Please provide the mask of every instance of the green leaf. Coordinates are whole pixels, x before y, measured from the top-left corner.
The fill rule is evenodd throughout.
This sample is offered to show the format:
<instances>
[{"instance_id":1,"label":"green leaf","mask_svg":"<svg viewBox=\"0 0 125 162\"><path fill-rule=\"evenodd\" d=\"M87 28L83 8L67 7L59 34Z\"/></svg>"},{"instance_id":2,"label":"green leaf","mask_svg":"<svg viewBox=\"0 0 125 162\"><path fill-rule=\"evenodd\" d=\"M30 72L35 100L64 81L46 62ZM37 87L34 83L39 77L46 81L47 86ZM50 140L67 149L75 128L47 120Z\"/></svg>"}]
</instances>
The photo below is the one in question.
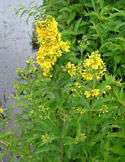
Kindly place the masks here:
<instances>
[{"instance_id":1,"label":"green leaf","mask_svg":"<svg viewBox=\"0 0 125 162\"><path fill-rule=\"evenodd\" d=\"M8 132L1 132L0 135L0 139L1 139L6 136L10 134L9 130Z\"/></svg>"},{"instance_id":2,"label":"green leaf","mask_svg":"<svg viewBox=\"0 0 125 162\"><path fill-rule=\"evenodd\" d=\"M122 40L120 41L125 41L125 38L123 37L117 37L114 39Z\"/></svg>"},{"instance_id":3,"label":"green leaf","mask_svg":"<svg viewBox=\"0 0 125 162\"><path fill-rule=\"evenodd\" d=\"M95 0L91 0L92 4L93 7L96 12L96 9Z\"/></svg>"},{"instance_id":4,"label":"green leaf","mask_svg":"<svg viewBox=\"0 0 125 162\"><path fill-rule=\"evenodd\" d=\"M101 83L100 84L98 87L98 89L100 89L101 90L105 88L105 86L106 86L112 83L112 77L111 79L104 81Z\"/></svg>"},{"instance_id":5,"label":"green leaf","mask_svg":"<svg viewBox=\"0 0 125 162\"><path fill-rule=\"evenodd\" d=\"M35 12L30 12L29 16L32 16L34 13Z\"/></svg>"},{"instance_id":6,"label":"green leaf","mask_svg":"<svg viewBox=\"0 0 125 162\"><path fill-rule=\"evenodd\" d=\"M118 23L115 27L115 29L117 29L125 25L125 22L122 22Z\"/></svg>"},{"instance_id":7,"label":"green leaf","mask_svg":"<svg viewBox=\"0 0 125 162\"><path fill-rule=\"evenodd\" d=\"M85 107L86 108L90 108L89 100L88 100L83 97L74 97L73 99L73 103L77 105L79 104L80 105Z\"/></svg>"},{"instance_id":8,"label":"green leaf","mask_svg":"<svg viewBox=\"0 0 125 162\"><path fill-rule=\"evenodd\" d=\"M104 7L104 0L99 0L99 4L101 9L105 8Z\"/></svg>"},{"instance_id":9,"label":"green leaf","mask_svg":"<svg viewBox=\"0 0 125 162\"><path fill-rule=\"evenodd\" d=\"M21 18L28 10L27 9L23 11L20 16Z\"/></svg>"},{"instance_id":10,"label":"green leaf","mask_svg":"<svg viewBox=\"0 0 125 162\"><path fill-rule=\"evenodd\" d=\"M14 10L16 13L17 14L21 11L19 10L23 10L27 7L20 5L22 6L18 9L14 8Z\"/></svg>"},{"instance_id":11,"label":"green leaf","mask_svg":"<svg viewBox=\"0 0 125 162\"><path fill-rule=\"evenodd\" d=\"M125 93L123 86L120 91L120 99L124 99Z\"/></svg>"},{"instance_id":12,"label":"green leaf","mask_svg":"<svg viewBox=\"0 0 125 162\"><path fill-rule=\"evenodd\" d=\"M110 137L114 137L125 138L125 131L121 132L118 132L112 133L106 136Z\"/></svg>"},{"instance_id":13,"label":"green leaf","mask_svg":"<svg viewBox=\"0 0 125 162\"><path fill-rule=\"evenodd\" d=\"M80 18L80 19L76 21L74 28L74 32L77 32L79 28L80 24L82 20L82 18Z\"/></svg>"},{"instance_id":14,"label":"green leaf","mask_svg":"<svg viewBox=\"0 0 125 162\"><path fill-rule=\"evenodd\" d=\"M0 159L2 159L6 154L7 156L8 152L2 152L4 153L0 153Z\"/></svg>"},{"instance_id":15,"label":"green leaf","mask_svg":"<svg viewBox=\"0 0 125 162\"><path fill-rule=\"evenodd\" d=\"M26 19L26 23L27 25L30 17L29 15Z\"/></svg>"},{"instance_id":16,"label":"green leaf","mask_svg":"<svg viewBox=\"0 0 125 162\"><path fill-rule=\"evenodd\" d=\"M71 12L71 9L68 7L64 7L60 9L59 12Z\"/></svg>"},{"instance_id":17,"label":"green leaf","mask_svg":"<svg viewBox=\"0 0 125 162\"><path fill-rule=\"evenodd\" d=\"M69 29L68 30L64 30L62 33L63 36L68 35L76 35L76 34L73 30Z\"/></svg>"},{"instance_id":18,"label":"green leaf","mask_svg":"<svg viewBox=\"0 0 125 162\"><path fill-rule=\"evenodd\" d=\"M70 15L67 21L67 24L71 24L69 23L74 19L76 15L76 11L72 11L70 14Z\"/></svg>"},{"instance_id":19,"label":"green leaf","mask_svg":"<svg viewBox=\"0 0 125 162\"><path fill-rule=\"evenodd\" d=\"M60 132L58 126L51 120L41 121L43 120L36 119L36 123L38 123L39 121L39 123L43 128L43 129L48 131L49 130L52 132L54 132L54 134L59 134Z\"/></svg>"},{"instance_id":20,"label":"green leaf","mask_svg":"<svg viewBox=\"0 0 125 162\"><path fill-rule=\"evenodd\" d=\"M27 153L30 145L29 143L24 143L24 152Z\"/></svg>"},{"instance_id":21,"label":"green leaf","mask_svg":"<svg viewBox=\"0 0 125 162\"><path fill-rule=\"evenodd\" d=\"M63 90L59 89L57 90L56 90L53 92L55 96L55 98L58 104L62 105L62 91Z\"/></svg>"},{"instance_id":22,"label":"green leaf","mask_svg":"<svg viewBox=\"0 0 125 162\"><path fill-rule=\"evenodd\" d=\"M113 100L109 98L104 98L100 100L100 99L95 100L93 104L93 108L94 110L98 110L99 107L103 104L107 102L111 102Z\"/></svg>"},{"instance_id":23,"label":"green leaf","mask_svg":"<svg viewBox=\"0 0 125 162\"><path fill-rule=\"evenodd\" d=\"M75 143L76 141L76 139L72 138L68 140L63 144L66 145L70 145Z\"/></svg>"},{"instance_id":24,"label":"green leaf","mask_svg":"<svg viewBox=\"0 0 125 162\"><path fill-rule=\"evenodd\" d=\"M90 142L91 147L92 146L103 138L105 136L104 132L103 134L101 133L96 135L92 137L91 136Z\"/></svg>"},{"instance_id":25,"label":"green leaf","mask_svg":"<svg viewBox=\"0 0 125 162\"><path fill-rule=\"evenodd\" d=\"M123 105L121 106L124 106L125 108L125 100L118 100L119 103Z\"/></svg>"},{"instance_id":26,"label":"green leaf","mask_svg":"<svg viewBox=\"0 0 125 162\"><path fill-rule=\"evenodd\" d=\"M76 134L79 138L79 136L81 132L81 126L79 121L77 124L77 130Z\"/></svg>"},{"instance_id":27,"label":"green leaf","mask_svg":"<svg viewBox=\"0 0 125 162\"><path fill-rule=\"evenodd\" d=\"M83 4L79 4L77 3L75 4L74 4L70 6L72 10L79 10L80 7L83 7Z\"/></svg>"},{"instance_id":28,"label":"green leaf","mask_svg":"<svg viewBox=\"0 0 125 162\"><path fill-rule=\"evenodd\" d=\"M99 19L100 19L100 17L99 13L98 13L94 11L88 13L86 13L86 16L94 16Z\"/></svg>"},{"instance_id":29,"label":"green leaf","mask_svg":"<svg viewBox=\"0 0 125 162\"><path fill-rule=\"evenodd\" d=\"M125 156L125 149L121 147L121 146L117 144L117 145L112 146L114 147L109 148L110 151L116 154Z\"/></svg>"},{"instance_id":30,"label":"green leaf","mask_svg":"<svg viewBox=\"0 0 125 162\"><path fill-rule=\"evenodd\" d=\"M56 150L54 151L59 151L59 147L58 149L57 145L51 144L47 145L42 146L44 147L39 148L38 152L37 150L36 153L40 153L45 152L52 151Z\"/></svg>"}]
</instances>

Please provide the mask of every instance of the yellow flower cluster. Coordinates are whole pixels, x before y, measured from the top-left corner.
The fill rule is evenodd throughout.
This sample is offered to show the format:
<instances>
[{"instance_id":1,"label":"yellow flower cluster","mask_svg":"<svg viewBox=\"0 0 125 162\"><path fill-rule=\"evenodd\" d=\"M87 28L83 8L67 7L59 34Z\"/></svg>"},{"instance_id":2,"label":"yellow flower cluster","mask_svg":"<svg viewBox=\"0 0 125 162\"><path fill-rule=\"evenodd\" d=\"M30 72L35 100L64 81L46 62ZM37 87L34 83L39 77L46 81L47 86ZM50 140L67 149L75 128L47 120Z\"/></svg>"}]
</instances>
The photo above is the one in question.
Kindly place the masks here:
<instances>
[{"instance_id":1,"label":"yellow flower cluster","mask_svg":"<svg viewBox=\"0 0 125 162\"><path fill-rule=\"evenodd\" d=\"M93 89L89 91L85 91L85 93L83 93L87 96L85 97L88 98L91 96L95 97L93 96L97 97L100 93L99 89Z\"/></svg>"},{"instance_id":2,"label":"yellow flower cluster","mask_svg":"<svg viewBox=\"0 0 125 162\"><path fill-rule=\"evenodd\" d=\"M3 110L0 106L0 113L3 113Z\"/></svg>"},{"instance_id":3,"label":"yellow flower cluster","mask_svg":"<svg viewBox=\"0 0 125 162\"><path fill-rule=\"evenodd\" d=\"M45 112L45 111L49 109L48 107L43 107L45 106L40 105L38 110L41 111Z\"/></svg>"},{"instance_id":4,"label":"yellow flower cluster","mask_svg":"<svg viewBox=\"0 0 125 162\"><path fill-rule=\"evenodd\" d=\"M46 76L53 77L50 74L50 70L52 70L52 66L56 63L58 57L62 56L62 51L64 51L69 52L70 44L67 40L67 42L63 42L61 39L61 33L58 32L57 24L58 24L55 19L51 16L47 16L47 18L43 21L38 21L36 25L36 29L38 34L38 42L40 43L40 47L38 53L37 51L37 56L36 60L37 62L44 71L43 75Z\"/></svg>"},{"instance_id":5,"label":"yellow flower cluster","mask_svg":"<svg viewBox=\"0 0 125 162\"><path fill-rule=\"evenodd\" d=\"M111 90L111 86L109 85L108 85L104 87L108 90Z\"/></svg>"},{"instance_id":6,"label":"yellow flower cluster","mask_svg":"<svg viewBox=\"0 0 125 162\"><path fill-rule=\"evenodd\" d=\"M93 80L93 78L100 79L104 74L106 70L106 67L102 59L101 60L101 55L97 52L99 51L94 51L96 52L92 52L91 55L88 56L88 57L83 64L83 68L85 68L80 72L83 77L87 80Z\"/></svg>"},{"instance_id":7,"label":"yellow flower cluster","mask_svg":"<svg viewBox=\"0 0 125 162\"><path fill-rule=\"evenodd\" d=\"M78 113L79 114L82 115L86 113L87 111L85 108L81 107L75 108L77 107L73 107L70 112L71 113L73 118L77 118Z\"/></svg>"},{"instance_id":8,"label":"yellow flower cluster","mask_svg":"<svg viewBox=\"0 0 125 162\"><path fill-rule=\"evenodd\" d=\"M108 107L105 105L103 105L99 112L99 115L100 117L102 112L103 114L108 112Z\"/></svg>"},{"instance_id":9,"label":"yellow flower cluster","mask_svg":"<svg viewBox=\"0 0 125 162\"><path fill-rule=\"evenodd\" d=\"M84 142L86 138L86 137L84 133L80 133L79 138L77 135L76 138L76 142L73 144L78 144L78 142Z\"/></svg>"},{"instance_id":10,"label":"yellow flower cluster","mask_svg":"<svg viewBox=\"0 0 125 162\"><path fill-rule=\"evenodd\" d=\"M76 74L76 66L70 62L69 61L65 67L63 67L63 71L66 71L72 76Z\"/></svg>"},{"instance_id":11,"label":"yellow flower cluster","mask_svg":"<svg viewBox=\"0 0 125 162\"><path fill-rule=\"evenodd\" d=\"M76 82L75 85L75 87L79 89L80 87L81 89L81 86L79 82Z\"/></svg>"},{"instance_id":12,"label":"yellow flower cluster","mask_svg":"<svg viewBox=\"0 0 125 162\"><path fill-rule=\"evenodd\" d=\"M22 73L23 71L19 68L17 68L16 72L18 73Z\"/></svg>"},{"instance_id":13,"label":"yellow flower cluster","mask_svg":"<svg viewBox=\"0 0 125 162\"><path fill-rule=\"evenodd\" d=\"M79 108L78 109L77 107L76 112L82 115L86 112L86 109L84 109L81 107Z\"/></svg>"},{"instance_id":14,"label":"yellow flower cluster","mask_svg":"<svg viewBox=\"0 0 125 162\"><path fill-rule=\"evenodd\" d=\"M34 114L34 110L31 110L30 113L30 115Z\"/></svg>"},{"instance_id":15,"label":"yellow flower cluster","mask_svg":"<svg viewBox=\"0 0 125 162\"><path fill-rule=\"evenodd\" d=\"M47 134L44 135L43 134L41 138L44 143L50 142L51 143L52 142L52 138Z\"/></svg>"}]
</instances>

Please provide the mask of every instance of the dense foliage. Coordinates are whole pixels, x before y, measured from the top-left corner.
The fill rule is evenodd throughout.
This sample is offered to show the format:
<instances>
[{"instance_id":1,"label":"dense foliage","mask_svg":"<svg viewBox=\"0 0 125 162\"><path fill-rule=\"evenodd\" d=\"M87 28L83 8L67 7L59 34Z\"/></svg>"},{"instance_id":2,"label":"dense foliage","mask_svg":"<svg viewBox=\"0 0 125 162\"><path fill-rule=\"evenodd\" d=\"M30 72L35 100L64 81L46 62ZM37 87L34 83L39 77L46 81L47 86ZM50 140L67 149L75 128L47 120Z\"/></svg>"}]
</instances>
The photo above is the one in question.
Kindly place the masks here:
<instances>
[{"instance_id":1,"label":"dense foliage","mask_svg":"<svg viewBox=\"0 0 125 162\"><path fill-rule=\"evenodd\" d=\"M15 98L19 101L12 107L17 107L22 109L22 115L16 114L15 124L18 126L14 131L3 132L1 135L1 148L5 151L1 154L1 158L7 154L12 153L10 161L13 161L18 154L18 161L27 162L35 161L52 162L82 162L111 161L120 162L124 161L124 140L125 135L124 130L124 111L123 111L125 104L123 98L124 97L123 84L117 81L106 73L106 67L98 51L92 52L83 62L82 57L78 64L70 63L67 56L71 54L69 51L69 44L65 42L60 43L61 39L58 35L57 24L54 18L48 16L45 21L38 22L37 26L38 30L38 39L40 43L40 49L38 52L37 58L40 68L35 62L32 57L28 60L24 71L17 69L18 75L17 83L15 84L16 92L16 96L11 95L12 98ZM60 53L64 52L58 59L53 52L57 46ZM43 51L41 51L41 46L44 51L44 47L51 46L45 50L48 50L49 55L43 55ZM46 69L43 65L50 62L51 68ZM56 62L52 60L56 57Z\"/></svg>"},{"instance_id":2,"label":"dense foliage","mask_svg":"<svg viewBox=\"0 0 125 162\"><path fill-rule=\"evenodd\" d=\"M36 21L37 41L39 44L39 49L35 58L31 57L27 60L25 70L17 69L18 77L15 82L16 94L9 97L16 99L17 103L9 107L6 119L2 107L0 107L0 129L5 128L0 134L0 159L9 154L10 155L10 162L87 162L124 162L125 156L125 110L124 112L125 104L124 96L125 96L123 79L117 79L123 75L124 65L123 55L124 49L124 24L123 19L124 15L123 6L123 1L99 0L44 0L42 6L33 6L31 2L28 9L22 5L16 12L23 10L21 16L28 11L28 18L33 15ZM21 114L15 114L15 118L11 120L11 109L16 108L21 109ZM14 121L16 127L12 131L7 127L9 123ZM107 70L118 76L112 76Z\"/></svg>"},{"instance_id":3,"label":"dense foliage","mask_svg":"<svg viewBox=\"0 0 125 162\"><path fill-rule=\"evenodd\" d=\"M125 13L124 9L125 3L123 0L70 0L43 0L43 4L39 6L35 5L32 1L27 9L25 6L21 6L17 11L16 9L17 14L20 10L23 10L22 15L27 12L29 16L28 15L27 21L30 16L34 16L35 20L40 20L47 15L51 15L56 18L59 23L59 28L62 32L62 37L63 35L64 40L69 40L72 44L71 48L74 55L70 59L76 63L80 53L84 56L87 52L91 52L97 50L102 53L103 57L110 72L118 76L123 76L125 69L125 61L124 57L125 47L125 37L124 39L125 33L125 23L124 21L125 17ZM77 41L81 38L81 42Z\"/></svg>"}]
</instances>

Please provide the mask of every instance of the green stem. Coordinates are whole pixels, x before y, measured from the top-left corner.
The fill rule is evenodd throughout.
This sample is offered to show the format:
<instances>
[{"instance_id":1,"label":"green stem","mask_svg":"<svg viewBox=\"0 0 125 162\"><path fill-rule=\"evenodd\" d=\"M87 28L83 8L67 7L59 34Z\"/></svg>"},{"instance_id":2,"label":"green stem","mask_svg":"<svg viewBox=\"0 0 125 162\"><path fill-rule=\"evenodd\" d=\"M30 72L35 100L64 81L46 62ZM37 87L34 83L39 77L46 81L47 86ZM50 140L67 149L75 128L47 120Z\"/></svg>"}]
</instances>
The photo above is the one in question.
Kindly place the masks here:
<instances>
[{"instance_id":1,"label":"green stem","mask_svg":"<svg viewBox=\"0 0 125 162\"><path fill-rule=\"evenodd\" d=\"M88 147L88 143L91 130L91 126L90 128L92 121L92 114L93 108L92 103L93 105L93 98L92 101L90 108L90 111L88 123L88 128L87 135L85 148L87 153ZM87 159L85 157L85 162L86 162Z\"/></svg>"},{"instance_id":2,"label":"green stem","mask_svg":"<svg viewBox=\"0 0 125 162\"><path fill-rule=\"evenodd\" d=\"M62 141L61 148L61 161L59 162L63 162L64 149L64 145Z\"/></svg>"}]
</instances>

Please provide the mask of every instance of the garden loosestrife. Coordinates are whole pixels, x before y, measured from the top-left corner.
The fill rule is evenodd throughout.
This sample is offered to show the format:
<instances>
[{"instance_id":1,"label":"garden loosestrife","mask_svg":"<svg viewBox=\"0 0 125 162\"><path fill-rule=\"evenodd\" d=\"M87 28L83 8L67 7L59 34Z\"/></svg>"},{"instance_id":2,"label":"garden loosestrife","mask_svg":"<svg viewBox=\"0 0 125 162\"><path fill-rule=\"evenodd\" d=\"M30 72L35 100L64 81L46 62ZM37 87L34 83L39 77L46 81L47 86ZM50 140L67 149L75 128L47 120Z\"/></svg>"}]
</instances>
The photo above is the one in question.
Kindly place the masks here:
<instances>
[{"instance_id":1,"label":"garden loosestrife","mask_svg":"<svg viewBox=\"0 0 125 162\"><path fill-rule=\"evenodd\" d=\"M63 67L63 71L67 71L71 76L74 76L76 74L76 70L77 70L75 65L70 62L69 61L65 67Z\"/></svg>"},{"instance_id":2,"label":"garden loosestrife","mask_svg":"<svg viewBox=\"0 0 125 162\"><path fill-rule=\"evenodd\" d=\"M21 157L17 160L32 162L36 161L53 162L64 162L75 161L79 162L102 161L124 161L124 115L125 117L124 109L125 105L124 100L124 85L116 81L115 78L106 74L106 67L98 51L93 52L85 58L86 57L85 52L91 51L98 47L102 54L106 56L110 54L114 57L116 53L118 53L117 39L124 39L117 34L117 30L125 25L120 23L118 29L111 28L109 29L114 31L104 33L105 25L101 25L100 22L107 22L106 26L109 26L111 20L116 18L110 15L110 10L119 18L120 14L124 14L120 6L117 12L115 5L112 9L106 7L108 3L106 1L106 6L104 7L102 2L97 3L94 1L83 3L85 2L79 0L80 5L73 0L68 4L61 1L55 5L56 0L50 2L45 0L38 10L42 9L44 13L37 16L41 19L41 15L45 15L47 9L51 13L52 8L56 9L55 17L58 16L58 20L63 17L61 25L60 23L61 31L63 28L63 38L67 40L71 39L72 51L69 56L62 56L63 51L69 52L69 42L63 42L61 39L61 33L58 32L57 23L53 17L49 16L43 21L39 21L36 26L36 28L38 35L37 39L40 45L39 51L37 52L36 61L40 66L42 68L37 68L33 62L32 58L28 59L24 71L17 69L18 74L18 78L15 82L16 94L12 96L17 102L13 107L18 107L22 109L21 114L17 114L14 119L18 129L6 133L0 134L2 150L0 157L11 153L10 161L15 160L17 154ZM0 113L0 128L2 123L3 127L10 118L5 118L3 114ZM82 41L77 44L78 40L77 38L81 39L80 34L83 30L85 36L83 37ZM44 8L48 2L51 7ZM83 13L85 18L87 23L84 23L83 18ZM112 43L108 40L115 40L115 44ZM121 62L118 55L116 61ZM86 3L86 10L82 11ZM109 37L113 33L113 39ZM53 75L53 79L47 79ZM81 9L81 14L79 18L78 17ZM11 106L8 112L10 115ZM105 43L106 37L109 38ZM71 17L74 16L74 22ZM99 33L96 34L93 29ZM93 28L88 28L88 24L91 27ZM98 14L94 13L98 10ZM101 8L98 7L101 3ZM114 52L114 47L117 49ZM67 5L63 8L62 8L65 4ZM84 26L86 29L82 30ZM116 39L114 39L114 33L115 35ZM118 67L114 64L116 69ZM64 25L66 21L66 27ZM86 30L87 35L85 35Z\"/></svg>"},{"instance_id":3,"label":"garden loosestrife","mask_svg":"<svg viewBox=\"0 0 125 162\"><path fill-rule=\"evenodd\" d=\"M41 138L43 142L44 143L50 142L51 144L52 139L48 134L44 134L44 136L43 134Z\"/></svg>"},{"instance_id":4,"label":"garden loosestrife","mask_svg":"<svg viewBox=\"0 0 125 162\"><path fill-rule=\"evenodd\" d=\"M47 18L46 19L42 21L38 21L36 25L36 29L38 34L38 38L37 38L40 45L39 51L37 52L37 56L36 58L37 62L44 71L43 74L45 76L52 77L52 75L50 75L50 72L53 68L53 64L54 66L56 62L58 57L62 56L62 52L65 51L65 52L69 52L70 44L67 40L67 42L63 42L61 39L61 33L58 32L57 24L58 26L58 24L55 19L51 16L47 16Z\"/></svg>"},{"instance_id":5,"label":"garden loosestrife","mask_svg":"<svg viewBox=\"0 0 125 162\"><path fill-rule=\"evenodd\" d=\"M77 79L84 80L88 82L89 81L95 82L96 84L96 81L101 80L103 75L104 75L106 71L106 67L105 64L101 58L101 54L98 53L98 51L94 51L96 52L92 52L90 56L89 54L88 57L84 62L83 65L76 65L76 66L70 62L67 63L65 67L63 67L63 71L67 71L71 76L72 78L72 76L76 76ZM87 98L92 97L96 97L100 95L101 93L106 94L106 93L103 89L103 92L102 92L98 89L94 87L92 87L92 89L88 91L85 91L84 94L86 97ZM81 86L79 82L76 82L75 85L75 87L79 89L80 87L81 89ZM110 90L111 87L109 85L105 87L106 89Z\"/></svg>"},{"instance_id":6,"label":"garden loosestrife","mask_svg":"<svg viewBox=\"0 0 125 162\"><path fill-rule=\"evenodd\" d=\"M84 133L80 133L79 138L77 135L76 138L76 142L75 140L74 144L78 144L78 142L84 142L86 138L85 134Z\"/></svg>"},{"instance_id":7,"label":"garden loosestrife","mask_svg":"<svg viewBox=\"0 0 125 162\"><path fill-rule=\"evenodd\" d=\"M3 108L0 107L0 113L3 113Z\"/></svg>"},{"instance_id":8,"label":"garden loosestrife","mask_svg":"<svg viewBox=\"0 0 125 162\"><path fill-rule=\"evenodd\" d=\"M94 51L96 52L92 52L91 55L89 55L87 59L84 61L83 66L84 69L82 74L83 78L87 79L85 80L90 80L95 79L93 78L99 79L103 76L106 70L106 68L105 64L101 58L101 55L97 52L99 51Z\"/></svg>"},{"instance_id":9,"label":"garden loosestrife","mask_svg":"<svg viewBox=\"0 0 125 162\"><path fill-rule=\"evenodd\" d=\"M99 116L101 116L101 114L108 113L108 111L109 111L107 106L106 105L102 105L102 106L99 112Z\"/></svg>"},{"instance_id":10,"label":"garden loosestrife","mask_svg":"<svg viewBox=\"0 0 125 162\"><path fill-rule=\"evenodd\" d=\"M90 91L92 92L92 96L98 96L99 94L99 89L94 89Z\"/></svg>"},{"instance_id":11,"label":"garden loosestrife","mask_svg":"<svg viewBox=\"0 0 125 162\"><path fill-rule=\"evenodd\" d=\"M108 84L105 88L109 90L111 90L111 86L109 85Z\"/></svg>"},{"instance_id":12,"label":"garden loosestrife","mask_svg":"<svg viewBox=\"0 0 125 162\"><path fill-rule=\"evenodd\" d=\"M69 61L65 67L63 67L63 71L67 71L71 76L76 75L76 73L80 73L81 76L86 80L90 80L97 79L97 80L101 79L101 77L105 74L106 70L106 68L105 64L101 58L101 55L97 52L99 51L94 51L96 52L92 52L91 55L89 55L87 59L84 61L83 66L76 66L70 62Z\"/></svg>"}]
</instances>

